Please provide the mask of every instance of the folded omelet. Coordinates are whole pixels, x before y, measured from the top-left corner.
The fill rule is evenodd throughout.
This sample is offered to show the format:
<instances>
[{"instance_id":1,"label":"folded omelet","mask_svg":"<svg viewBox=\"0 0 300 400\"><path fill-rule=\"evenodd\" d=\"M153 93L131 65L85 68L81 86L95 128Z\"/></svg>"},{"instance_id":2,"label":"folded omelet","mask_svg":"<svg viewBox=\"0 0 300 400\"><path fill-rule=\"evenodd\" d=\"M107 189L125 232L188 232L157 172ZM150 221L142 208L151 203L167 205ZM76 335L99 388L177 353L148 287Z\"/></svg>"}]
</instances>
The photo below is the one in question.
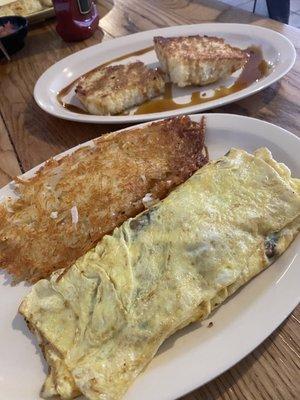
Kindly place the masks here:
<instances>
[{"instance_id":1,"label":"folded omelet","mask_svg":"<svg viewBox=\"0 0 300 400\"><path fill-rule=\"evenodd\" d=\"M79 259L70 269L57 271L47 280L41 280L35 284L20 306L20 311L40 338L50 370L42 391L44 398L59 394L63 398L71 398L82 392L89 399L113 400L121 398L137 376L151 360L164 340L174 332L192 322L204 318L217 306L241 286L273 262L290 244L300 229L300 181L292 178L287 167L275 161L267 149L259 149L253 155L241 150L232 149L226 156L202 168L161 202L115 229L111 236L105 236L96 247Z\"/></svg>"}]
</instances>

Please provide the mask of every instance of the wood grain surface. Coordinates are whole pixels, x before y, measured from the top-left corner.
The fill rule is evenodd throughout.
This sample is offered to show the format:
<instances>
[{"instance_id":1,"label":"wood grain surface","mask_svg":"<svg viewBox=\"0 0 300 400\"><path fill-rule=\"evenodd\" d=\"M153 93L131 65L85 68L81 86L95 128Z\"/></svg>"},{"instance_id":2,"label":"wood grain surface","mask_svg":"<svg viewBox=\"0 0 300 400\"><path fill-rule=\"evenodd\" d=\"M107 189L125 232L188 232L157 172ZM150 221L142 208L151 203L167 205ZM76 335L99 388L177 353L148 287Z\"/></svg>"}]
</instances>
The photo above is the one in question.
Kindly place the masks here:
<instances>
[{"instance_id":1,"label":"wood grain surface","mask_svg":"<svg viewBox=\"0 0 300 400\"><path fill-rule=\"evenodd\" d=\"M55 32L55 20L47 21L31 28L26 41L26 46L18 54L14 55L11 64L0 60L0 187L7 183L14 176L71 147L107 132L122 128L115 125L99 125L81 124L60 120L47 114L38 108L33 99L33 88L39 76L50 66L57 61L83 48L111 38L145 30L174 25L207 22L230 22L249 23L267 27L282 33L294 43L298 54L296 63L292 71L282 79L261 92L238 102L213 110L213 112L226 112L250 116L272 122L287 129L300 136L299 106L300 102L300 30L249 13L213 0L188 1L184 0L117 0L113 1L98 1L101 17L99 30L91 39L78 43L64 43ZM296 400L300 398L300 308L299 306L274 333L254 351L235 366L208 384L181 399L188 400ZM205 368L205 359L199 368Z\"/></svg>"},{"instance_id":2,"label":"wood grain surface","mask_svg":"<svg viewBox=\"0 0 300 400\"><path fill-rule=\"evenodd\" d=\"M0 187L5 185L15 178L14 177L22 173L21 166L18 161L16 153L10 140L8 132L3 121L0 116Z\"/></svg>"}]
</instances>

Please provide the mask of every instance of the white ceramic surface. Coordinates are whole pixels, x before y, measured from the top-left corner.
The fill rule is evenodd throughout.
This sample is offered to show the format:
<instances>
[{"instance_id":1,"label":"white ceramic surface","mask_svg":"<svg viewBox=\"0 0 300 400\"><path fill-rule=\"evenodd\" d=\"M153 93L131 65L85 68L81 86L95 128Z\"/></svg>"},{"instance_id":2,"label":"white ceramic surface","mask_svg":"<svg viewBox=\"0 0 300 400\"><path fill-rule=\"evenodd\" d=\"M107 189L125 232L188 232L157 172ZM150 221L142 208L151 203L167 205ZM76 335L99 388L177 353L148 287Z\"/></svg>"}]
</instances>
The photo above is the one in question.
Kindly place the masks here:
<instances>
[{"instance_id":1,"label":"white ceramic surface","mask_svg":"<svg viewBox=\"0 0 300 400\"><path fill-rule=\"evenodd\" d=\"M165 342L154 359L147 368L139 377L126 395L124 400L169 400L177 398L214 378L239 361L264 340L288 315L299 302L299 291L300 271L299 264L300 234L285 253L271 266L234 295L202 323L195 323L174 335ZM39 399L39 390L45 376L45 364L33 336L28 330L21 316L17 315L17 308L22 298L31 288L21 285L12 288L7 282L8 277L3 272L0 276L0 389L0 398L12 400L32 400ZM300 177L300 139L279 127L251 118L225 114L207 114L207 143L211 159L215 159L225 153L232 147L239 147L251 152L259 147L266 146L271 150L276 160L283 162L290 167L294 176ZM0 190L0 199L12 193L10 184ZM199 120L201 115L192 115L193 120ZM209 322L213 322L213 326L208 328ZM26 175L32 175L32 171Z\"/></svg>"},{"instance_id":2,"label":"white ceramic surface","mask_svg":"<svg viewBox=\"0 0 300 400\"><path fill-rule=\"evenodd\" d=\"M77 121L95 123L117 123L147 121L179 114L200 112L227 104L255 93L272 84L286 74L294 64L296 55L294 47L288 39L276 32L262 27L244 24L216 23L203 24L171 27L142 32L108 41L85 49L65 58L49 68L39 79L35 87L34 96L37 103L45 111L60 118ZM193 35L196 34L222 37L230 44L242 48L246 48L253 45L261 47L266 61L274 66L272 72L267 76L240 91L222 98L205 103L176 110L157 113L137 115L103 116L88 115L72 112L64 108L57 100L57 93L80 76L93 68L119 56L151 46L153 41L153 36L159 35L168 36ZM198 89L194 87L174 89L174 98L177 103L185 103L190 100L192 92ZM158 65L154 50L141 56L124 60L120 63L127 63L138 59L153 67ZM232 76L215 84L201 88L209 94L209 88L214 88L222 86L229 87L234 81L233 77L239 76L239 71ZM79 104L75 97L74 92L70 92L71 104Z\"/></svg>"}]
</instances>

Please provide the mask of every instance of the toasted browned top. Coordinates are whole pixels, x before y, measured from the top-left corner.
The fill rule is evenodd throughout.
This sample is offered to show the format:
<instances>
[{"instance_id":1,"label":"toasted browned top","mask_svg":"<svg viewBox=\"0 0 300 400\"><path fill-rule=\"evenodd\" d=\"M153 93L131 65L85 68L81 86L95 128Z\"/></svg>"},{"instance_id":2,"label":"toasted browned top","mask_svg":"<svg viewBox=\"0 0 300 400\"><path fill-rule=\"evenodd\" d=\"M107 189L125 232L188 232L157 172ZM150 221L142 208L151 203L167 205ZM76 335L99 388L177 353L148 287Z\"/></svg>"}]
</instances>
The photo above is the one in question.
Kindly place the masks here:
<instances>
[{"instance_id":1,"label":"toasted browned top","mask_svg":"<svg viewBox=\"0 0 300 400\"><path fill-rule=\"evenodd\" d=\"M70 266L76 259L84 254L104 236L129 217L144 210L143 197L150 192L155 199L162 199L176 186L183 182L197 169L207 162L207 156L204 152L204 121L200 124L191 121L188 117L183 116L154 123L147 126L105 135L94 141L94 147L84 147L58 160L52 159L45 164L34 177L28 180L16 179L20 199L0 205L0 266L12 274L15 281L25 280L34 282L47 276L56 269Z\"/></svg>"},{"instance_id":2,"label":"toasted browned top","mask_svg":"<svg viewBox=\"0 0 300 400\"><path fill-rule=\"evenodd\" d=\"M154 38L155 47L159 49L166 57L170 56L178 58L182 58L190 60L197 59L201 56L201 60L224 59L236 59L245 60L249 57L246 52L238 48L225 43L224 39L215 37L195 35L194 36L178 37L169 37L167 38L159 36Z\"/></svg>"},{"instance_id":3,"label":"toasted browned top","mask_svg":"<svg viewBox=\"0 0 300 400\"><path fill-rule=\"evenodd\" d=\"M163 74L160 70L148 68L143 62L138 61L136 62L124 65L118 65L102 67L101 66L89 72L80 79L75 91L79 96L88 96L93 95L96 91L98 96L103 97L107 96L114 92L137 87L142 88L144 87L146 83L154 82L159 80L163 82Z\"/></svg>"},{"instance_id":4,"label":"toasted browned top","mask_svg":"<svg viewBox=\"0 0 300 400\"><path fill-rule=\"evenodd\" d=\"M0 16L19 15L25 16L29 16L31 14L53 6L52 2L49 0L17 0L10 3L0 6Z\"/></svg>"}]
</instances>

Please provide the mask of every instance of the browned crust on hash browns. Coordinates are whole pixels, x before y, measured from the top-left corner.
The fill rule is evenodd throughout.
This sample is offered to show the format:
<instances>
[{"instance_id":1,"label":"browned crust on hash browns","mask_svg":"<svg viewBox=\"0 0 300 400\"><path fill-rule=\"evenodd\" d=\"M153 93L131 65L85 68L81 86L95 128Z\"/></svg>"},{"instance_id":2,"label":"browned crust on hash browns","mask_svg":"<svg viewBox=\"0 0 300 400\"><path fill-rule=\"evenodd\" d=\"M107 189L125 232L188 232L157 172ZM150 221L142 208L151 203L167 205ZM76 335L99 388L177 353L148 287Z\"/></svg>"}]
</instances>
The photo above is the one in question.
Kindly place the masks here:
<instances>
[{"instance_id":1,"label":"browned crust on hash browns","mask_svg":"<svg viewBox=\"0 0 300 400\"><path fill-rule=\"evenodd\" d=\"M94 141L94 147L86 146L60 159L51 159L36 174L33 178L26 180L16 178L17 190L20 199L7 201L0 206L0 267L12 274L15 282L24 280L33 282L46 277L57 269L68 267L95 245L102 237L124 222L129 217L135 216L144 209L143 197L149 192L156 199L162 199L175 187L186 180L196 170L207 162L208 158L204 148L204 120L201 124L191 121L189 117L183 116L153 123L147 126L105 135Z\"/></svg>"}]
</instances>

